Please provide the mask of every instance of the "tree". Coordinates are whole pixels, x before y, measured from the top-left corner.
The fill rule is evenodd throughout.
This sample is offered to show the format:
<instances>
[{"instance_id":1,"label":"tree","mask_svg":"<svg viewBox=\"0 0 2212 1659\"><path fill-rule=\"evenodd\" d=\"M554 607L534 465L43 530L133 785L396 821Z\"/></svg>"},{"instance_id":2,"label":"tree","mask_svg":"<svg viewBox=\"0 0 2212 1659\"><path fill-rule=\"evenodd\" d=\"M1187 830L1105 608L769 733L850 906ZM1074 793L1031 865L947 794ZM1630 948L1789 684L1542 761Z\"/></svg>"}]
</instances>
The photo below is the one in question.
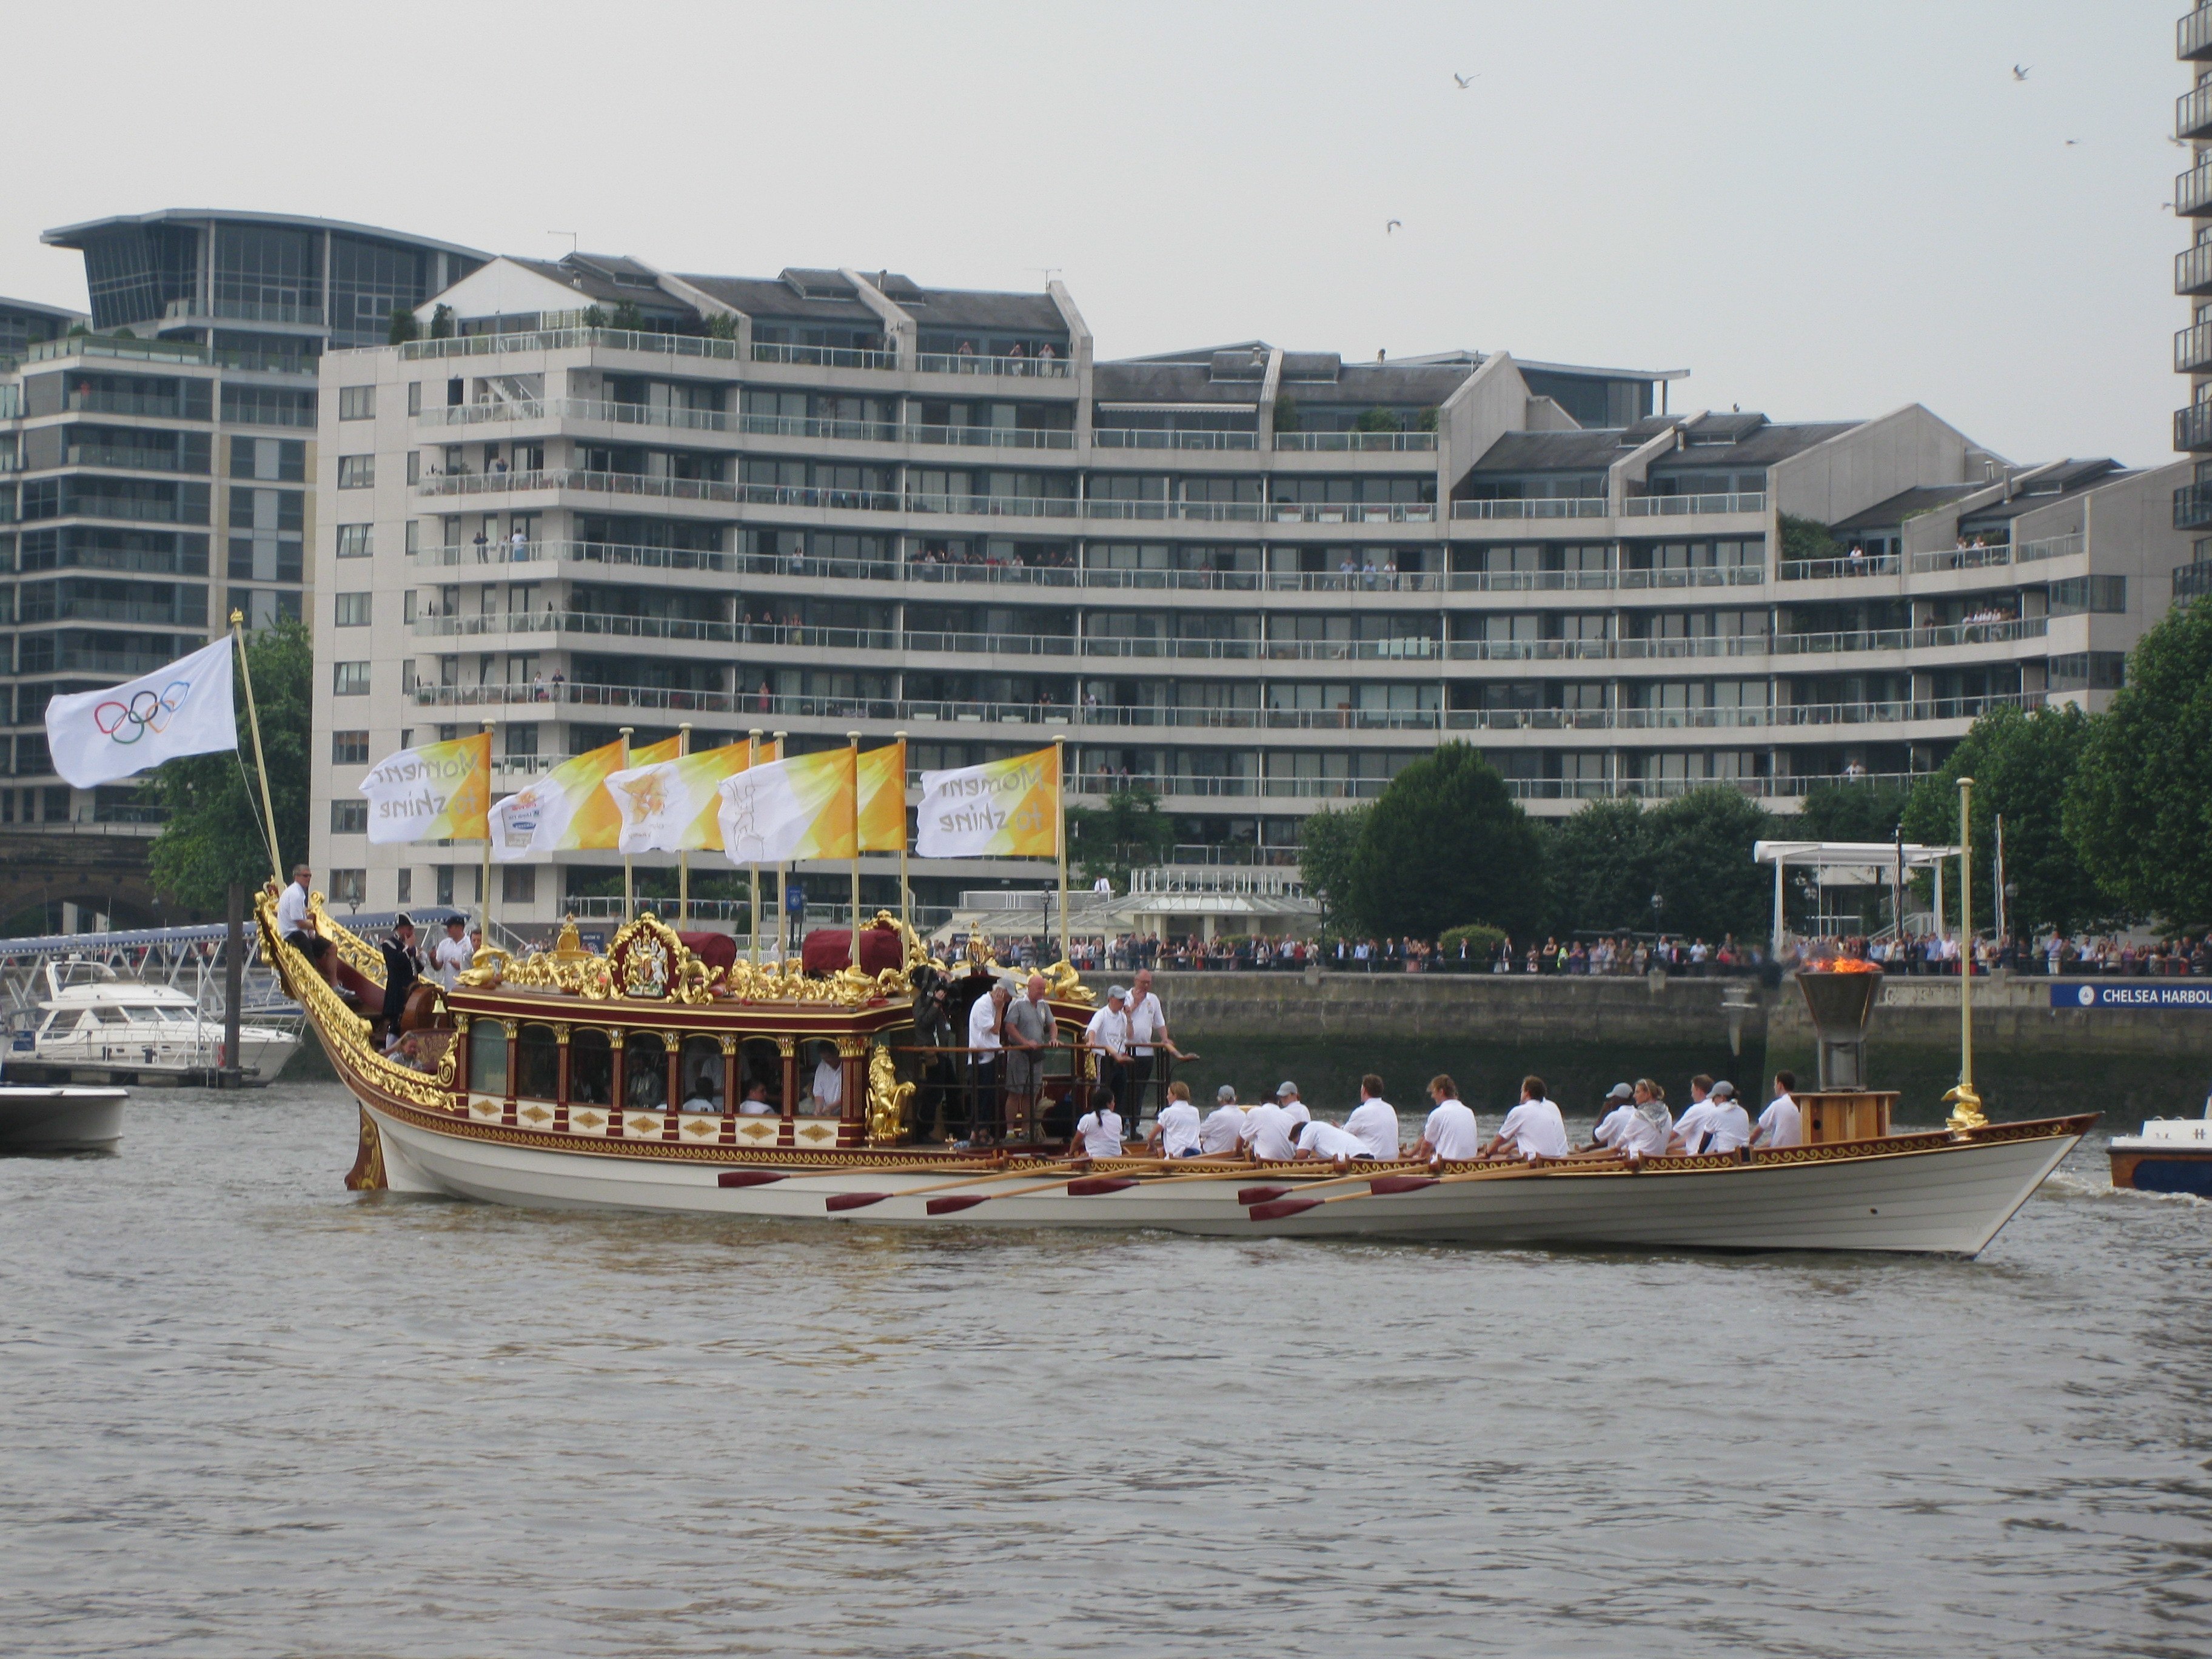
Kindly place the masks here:
<instances>
[{"instance_id":1,"label":"tree","mask_svg":"<svg viewBox=\"0 0 2212 1659\"><path fill-rule=\"evenodd\" d=\"M1354 430L1362 433L1396 433L1403 430L1403 422L1394 411L1386 408L1376 407L1365 410L1356 418Z\"/></svg>"},{"instance_id":2,"label":"tree","mask_svg":"<svg viewBox=\"0 0 2212 1659\"><path fill-rule=\"evenodd\" d=\"M1905 785L1867 779L1816 784L1808 789L1802 811L1793 828L1795 839L1846 842L1893 842L1911 792Z\"/></svg>"},{"instance_id":3,"label":"tree","mask_svg":"<svg viewBox=\"0 0 2212 1659\"><path fill-rule=\"evenodd\" d=\"M1302 821L1299 831L1300 876L1306 893L1322 904L1323 930L1334 937L1361 933L1364 927L1351 906L1351 864L1370 810L1364 805L1343 809L1316 811Z\"/></svg>"},{"instance_id":4,"label":"tree","mask_svg":"<svg viewBox=\"0 0 2212 1659\"><path fill-rule=\"evenodd\" d=\"M1278 394L1273 404L1273 424L1277 432L1293 432L1298 429L1299 415L1297 402L1289 392L1282 392Z\"/></svg>"},{"instance_id":5,"label":"tree","mask_svg":"<svg viewBox=\"0 0 2212 1659\"><path fill-rule=\"evenodd\" d=\"M1753 860L1753 842L1775 837L1778 825L1774 817L1741 791L1723 783L1687 792L1645 815L1653 889L1662 898L1661 925L1668 933L1717 940L1731 933L1742 941L1765 937L1771 914L1772 872Z\"/></svg>"},{"instance_id":6,"label":"tree","mask_svg":"<svg viewBox=\"0 0 2212 1659\"><path fill-rule=\"evenodd\" d=\"M1653 879L1647 816L1635 798L1594 799L1548 830L1547 852L1549 931L1560 935L1590 930L1640 929L1650 926Z\"/></svg>"},{"instance_id":7,"label":"tree","mask_svg":"<svg viewBox=\"0 0 2212 1659\"><path fill-rule=\"evenodd\" d=\"M2063 820L2066 836L2100 888L2127 909L2189 927L2212 920L2212 599L2199 598L2172 610L2138 642L2108 713L2092 721L2066 793Z\"/></svg>"},{"instance_id":8,"label":"tree","mask_svg":"<svg viewBox=\"0 0 2212 1659\"><path fill-rule=\"evenodd\" d=\"M2008 925L2019 933L2047 927L2069 934L2110 918L2114 908L2063 832L2063 811L2069 780L2080 764L2092 722L2079 708L2069 706L2027 711L2000 707L1982 715L1940 769L1916 784L1902 817L1906 839L1929 844L1955 845L1959 829L1958 779L1970 775L1976 781L1972 800L1973 913L1978 927L1994 923L1995 817L2005 818L2005 873L2019 893L2008 904ZM1947 880L1947 906L1956 915L1955 882Z\"/></svg>"},{"instance_id":9,"label":"tree","mask_svg":"<svg viewBox=\"0 0 2212 1659\"><path fill-rule=\"evenodd\" d=\"M419 331L416 318L411 309L403 305L395 305L391 310L388 326L387 343L396 345L406 343L416 340Z\"/></svg>"},{"instance_id":10,"label":"tree","mask_svg":"<svg viewBox=\"0 0 2212 1659\"><path fill-rule=\"evenodd\" d=\"M1782 562L1836 559L1846 556L1847 549L1835 541L1827 526L1820 521L1784 514L1780 516L1780 550Z\"/></svg>"},{"instance_id":11,"label":"tree","mask_svg":"<svg viewBox=\"0 0 2212 1659\"><path fill-rule=\"evenodd\" d=\"M1119 791L1108 797L1104 805L1096 808L1071 807L1066 811L1069 854L1085 879L1126 878L1134 866L1164 860L1174 846L1174 820L1159 811L1157 795L1141 787Z\"/></svg>"},{"instance_id":12,"label":"tree","mask_svg":"<svg viewBox=\"0 0 2212 1659\"><path fill-rule=\"evenodd\" d=\"M705 332L707 337L719 340L733 341L738 338L738 325L736 317L727 313L718 313L706 319Z\"/></svg>"},{"instance_id":13,"label":"tree","mask_svg":"<svg viewBox=\"0 0 2212 1659\"><path fill-rule=\"evenodd\" d=\"M646 319L641 310L634 301L626 299L617 302L613 310L610 325L615 330L633 332L643 332L646 328Z\"/></svg>"},{"instance_id":14,"label":"tree","mask_svg":"<svg viewBox=\"0 0 2212 1659\"><path fill-rule=\"evenodd\" d=\"M454 313L450 304L441 302L434 307L429 330L429 337L434 339L452 338L455 331Z\"/></svg>"},{"instance_id":15,"label":"tree","mask_svg":"<svg viewBox=\"0 0 2212 1659\"><path fill-rule=\"evenodd\" d=\"M236 718L240 750L168 760L146 784L168 817L150 849L149 867L154 886L188 906L207 912L220 912L231 881L257 888L270 874L258 781L250 782L253 744L242 675L238 680ZM301 623L288 622L247 636L246 655L258 708L284 873L307 855L313 648L311 636Z\"/></svg>"},{"instance_id":16,"label":"tree","mask_svg":"<svg viewBox=\"0 0 2212 1659\"><path fill-rule=\"evenodd\" d=\"M1543 851L1538 831L1512 799L1502 776L1468 744L1454 742L1408 765L1395 778L1370 811L1350 864L1350 904L1364 925L1380 933L1434 939L1449 927L1482 921L1520 934L1533 927L1542 908Z\"/></svg>"}]
</instances>

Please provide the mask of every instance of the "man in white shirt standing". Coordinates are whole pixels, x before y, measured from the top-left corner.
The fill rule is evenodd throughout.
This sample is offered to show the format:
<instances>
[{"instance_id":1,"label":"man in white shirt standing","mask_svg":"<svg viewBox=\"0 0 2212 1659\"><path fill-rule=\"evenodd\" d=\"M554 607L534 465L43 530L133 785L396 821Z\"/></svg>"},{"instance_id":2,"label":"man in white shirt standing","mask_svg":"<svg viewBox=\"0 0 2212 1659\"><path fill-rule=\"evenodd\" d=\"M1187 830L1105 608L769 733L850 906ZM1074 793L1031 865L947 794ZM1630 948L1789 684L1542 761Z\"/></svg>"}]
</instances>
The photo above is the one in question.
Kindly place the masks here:
<instances>
[{"instance_id":1,"label":"man in white shirt standing","mask_svg":"<svg viewBox=\"0 0 2212 1659\"><path fill-rule=\"evenodd\" d=\"M1234 1087L1223 1084L1217 1091L1217 1106L1200 1127L1200 1151L1201 1157L1235 1152L1243 1142L1248 1112L1237 1103Z\"/></svg>"},{"instance_id":2,"label":"man in white shirt standing","mask_svg":"<svg viewBox=\"0 0 2212 1659\"><path fill-rule=\"evenodd\" d=\"M1366 1074L1360 1081L1361 1103L1349 1115L1343 1127L1346 1132L1358 1139L1376 1159L1389 1161L1401 1156L1400 1128L1395 1109L1382 1097L1383 1083L1377 1074Z\"/></svg>"},{"instance_id":3,"label":"man in white shirt standing","mask_svg":"<svg viewBox=\"0 0 2212 1659\"><path fill-rule=\"evenodd\" d=\"M1483 1149L1485 1158L1507 1152L1527 1160L1566 1158L1571 1150L1559 1107L1547 1099L1544 1080L1532 1074L1523 1079L1520 1102L1506 1116L1496 1135Z\"/></svg>"},{"instance_id":4,"label":"man in white shirt standing","mask_svg":"<svg viewBox=\"0 0 2212 1659\"><path fill-rule=\"evenodd\" d=\"M474 956L466 936L466 922L459 915L448 915L445 927L445 936L436 945L432 964L434 975L448 991L456 986L459 973L471 964Z\"/></svg>"},{"instance_id":5,"label":"man in white shirt standing","mask_svg":"<svg viewBox=\"0 0 2212 1659\"><path fill-rule=\"evenodd\" d=\"M1704 1152L1715 1154L1735 1154L1750 1145L1753 1131L1747 1111L1736 1099L1733 1084L1724 1081L1714 1083L1710 1097L1711 1114L1707 1121Z\"/></svg>"},{"instance_id":6,"label":"man in white shirt standing","mask_svg":"<svg viewBox=\"0 0 2212 1659\"><path fill-rule=\"evenodd\" d=\"M1468 1161L1480 1156L1480 1142L1478 1121L1474 1112L1457 1098L1456 1085L1449 1074L1433 1078L1428 1088L1435 1105L1410 1156L1422 1161Z\"/></svg>"},{"instance_id":7,"label":"man in white shirt standing","mask_svg":"<svg viewBox=\"0 0 2212 1659\"><path fill-rule=\"evenodd\" d=\"M1093 1158L1121 1157L1124 1150L1121 1137L1122 1120L1114 1109L1114 1097L1110 1090L1103 1085L1093 1087L1091 1096L1091 1109L1077 1122L1075 1137L1086 1156Z\"/></svg>"},{"instance_id":8,"label":"man in white shirt standing","mask_svg":"<svg viewBox=\"0 0 2212 1659\"><path fill-rule=\"evenodd\" d=\"M1190 1099L1188 1085L1179 1080L1168 1085L1166 1104L1161 1109L1146 1150L1172 1158L1192 1157L1200 1153L1202 1127L1198 1110Z\"/></svg>"},{"instance_id":9,"label":"man in white shirt standing","mask_svg":"<svg viewBox=\"0 0 2212 1659\"><path fill-rule=\"evenodd\" d=\"M825 1045L812 1079L811 1091L817 1115L834 1115L839 1114L842 1100L842 1074L834 1048Z\"/></svg>"},{"instance_id":10,"label":"man in white shirt standing","mask_svg":"<svg viewBox=\"0 0 2212 1659\"><path fill-rule=\"evenodd\" d=\"M1774 1079L1775 1097L1761 1114L1750 1144L1756 1146L1763 1143L1773 1150L1803 1145L1802 1114L1793 1097L1796 1081L1793 1072L1785 1070L1776 1073Z\"/></svg>"},{"instance_id":11,"label":"man in white shirt standing","mask_svg":"<svg viewBox=\"0 0 2212 1659\"><path fill-rule=\"evenodd\" d=\"M1178 1058L1183 1057L1170 1038L1164 1009L1154 990L1152 969L1140 967L1133 975L1127 1007L1129 1031L1128 1087L1122 1096L1132 1125L1141 1127L1146 1092L1155 1071L1155 1048L1163 1047Z\"/></svg>"},{"instance_id":12,"label":"man in white shirt standing","mask_svg":"<svg viewBox=\"0 0 2212 1659\"><path fill-rule=\"evenodd\" d=\"M967 1056L973 1066L970 1139L994 1137L999 1128L999 1065L1003 1047L1000 1026L1012 993L1003 981L996 982L971 1006L968 1024L968 1047L975 1052Z\"/></svg>"},{"instance_id":13,"label":"man in white shirt standing","mask_svg":"<svg viewBox=\"0 0 2212 1659\"><path fill-rule=\"evenodd\" d=\"M1097 1081L1114 1094L1117 1105L1127 1103L1130 1089L1130 1022L1126 1009L1127 993L1118 985L1109 988L1105 1006L1095 1012L1086 1028L1086 1041L1096 1060ZM1133 1122L1138 1115L1133 1109L1130 1115Z\"/></svg>"}]
</instances>

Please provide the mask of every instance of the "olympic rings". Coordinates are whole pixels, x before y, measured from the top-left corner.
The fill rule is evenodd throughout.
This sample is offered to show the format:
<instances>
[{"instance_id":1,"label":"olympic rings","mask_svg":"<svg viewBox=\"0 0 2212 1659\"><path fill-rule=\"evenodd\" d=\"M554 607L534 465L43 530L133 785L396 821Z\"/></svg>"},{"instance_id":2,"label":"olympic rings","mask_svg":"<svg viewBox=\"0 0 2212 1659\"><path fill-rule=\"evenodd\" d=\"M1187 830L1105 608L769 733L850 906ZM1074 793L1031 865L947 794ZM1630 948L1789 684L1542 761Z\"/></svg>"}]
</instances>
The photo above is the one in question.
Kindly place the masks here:
<instances>
[{"instance_id":1,"label":"olympic rings","mask_svg":"<svg viewBox=\"0 0 2212 1659\"><path fill-rule=\"evenodd\" d=\"M96 705L92 714L96 729L116 744L128 745L140 741L149 731L157 736L165 731L170 717L184 705L192 687L189 680L173 681L159 694L148 688L134 694L128 702L109 701Z\"/></svg>"}]
</instances>

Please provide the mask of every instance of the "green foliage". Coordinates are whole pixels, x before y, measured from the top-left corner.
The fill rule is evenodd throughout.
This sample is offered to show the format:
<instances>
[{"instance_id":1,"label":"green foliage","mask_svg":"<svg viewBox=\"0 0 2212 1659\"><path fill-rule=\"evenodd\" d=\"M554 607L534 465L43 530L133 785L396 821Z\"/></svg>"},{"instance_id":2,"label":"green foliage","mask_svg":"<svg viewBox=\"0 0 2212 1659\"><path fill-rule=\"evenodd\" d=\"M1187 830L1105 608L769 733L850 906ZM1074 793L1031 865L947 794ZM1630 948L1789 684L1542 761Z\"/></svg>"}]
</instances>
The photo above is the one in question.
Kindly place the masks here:
<instances>
[{"instance_id":1,"label":"green foliage","mask_svg":"<svg viewBox=\"0 0 2212 1659\"><path fill-rule=\"evenodd\" d=\"M161 766L145 786L169 816L150 849L149 867L155 887L187 906L219 914L229 882L256 888L270 877L267 840L259 822L259 783L249 781L254 750L242 676L238 676L235 696L240 750L172 759ZM258 706L284 875L307 855L313 649L311 637L303 624L291 621L248 636L246 653Z\"/></svg>"},{"instance_id":2,"label":"green foliage","mask_svg":"<svg viewBox=\"0 0 2212 1659\"><path fill-rule=\"evenodd\" d=\"M720 340L733 341L738 338L738 325L736 317L725 313L717 313L706 319L705 331L707 337Z\"/></svg>"},{"instance_id":3,"label":"green foliage","mask_svg":"<svg viewBox=\"0 0 2212 1659\"><path fill-rule=\"evenodd\" d=\"M1837 559L1846 556L1846 548L1834 540L1827 526L1815 520L1783 514L1780 517L1781 561L1787 562L1812 560Z\"/></svg>"},{"instance_id":4,"label":"green foliage","mask_svg":"<svg viewBox=\"0 0 2212 1659\"><path fill-rule=\"evenodd\" d=\"M1297 405L1291 393L1285 392L1278 394L1273 404L1273 425L1277 432L1293 432L1298 430L1299 420Z\"/></svg>"},{"instance_id":5,"label":"green foliage","mask_svg":"<svg viewBox=\"0 0 2212 1659\"><path fill-rule=\"evenodd\" d=\"M429 337L433 339L445 339L453 337L455 331L454 313L450 305L441 302L434 307L429 328Z\"/></svg>"},{"instance_id":6,"label":"green foliage","mask_svg":"<svg viewBox=\"0 0 2212 1659\"><path fill-rule=\"evenodd\" d=\"M1132 867L1164 860L1176 840L1173 820L1159 811L1157 795L1139 787L1113 793L1100 808L1069 807L1066 812L1069 856L1087 882L1103 876L1125 884Z\"/></svg>"},{"instance_id":7,"label":"green foliage","mask_svg":"<svg viewBox=\"0 0 2212 1659\"><path fill-rule=\"evenodd\" d=\"M1467 954L1470 959L1488 957L1498 945L1508 938L1504 930L1486 924L1474 923L1447 929L1437 940L1439 951L1456 957L1462 941L1467 945Z\"/></svg>"},{"instance_id":8,"label":"green foliage","mask_svg":"<svg viewBox=\"0 0 2212 1659\"><path fill-rule=\"evenodd\" d=\"M1906 839L1929 844L1956 844L1959 833L1959 778L1973 777L1972 799L1973 918L1978 929L1994 923L1995 818L2005 817L2006 877L2019 890L2008 907L2008 925L2021 933L2047 926L2069 933L2110 919L2113 908L2063 831L2062 810L2069 778L2080 765L2093 722L2079 709L2068 705L2027 712L2013 708L1996 708L1980 717L1942 768L1915 785L1902 817ZM1946 906L1956 916L1956 880L1946 879Z\"/></svg>"},{"instance_id":9,"label":"green foliage","mask_svg":"<svg viewBox=\"0 0 2212 1659\"><path fill-rule=\"evenodd\" d=\"M1440 407L1432 405L1421 410L1417 420L1416 428L1419 431L1433 433L1439 429L1440 421Z\"/></svg>"},{"instance_id":10,"label":"green foliage","mask_svg":"<svg viewBox=\"0 0 2212 1659\"><path fill-rule=\"evenodd\" d=\"M609 325L615 330L641 333L646 330L646 319L641 308L633 301L625 299L617 302L613 310Z\"/></svg>"},{"instance_id":11,"label":"green foliage","mask_svg":"<svg viewBox=\"0 0 2212 1659\"><path fill-rule=\"evenodd\" d=\"M2200 597L2173 609L2144 636L2130 657L2124 688L2115 694L2109 712L2094 721L2066 790L2063 830L2093 878L2125 909L2191 927L2212 921L2212 599Z\"/></svg>"},{"instance_id":12,"label":"green foliage","mask_svg":"<svg viewBox=\"0 0 2212 1659\"><path fill-rule=\"evenodd\" d=\"M1792 838L1833 842L1892 842L1911 790L1905 785L1868 779L1817 784L1808 790L1802 811L1794 826Z\"/></svg>"},{"instance_id":13,"label":"green foliage","mask_svg":"<svg viewBox=\"0 0 2212 1659\"><path fill-rule=\"evenodd\" d=\"M593 329L601 329L608 326L607 313L595 303L586 307L580 316L584 326Z\"/></svg>"},{"instance_id":14,"label":"green foliage","mask_svg":"<svg viewBox=\"0 0 2212 1659\"><path fill-rule=\"evenodd\" d=\"M395 305L391 311L388 327L387 344L398 345L411 342L418 338L419 328L413 310L403 305Z\"/></svg>"},{"instance_id":15,"label":"green foliage","mask_svg":"<svg viewBox=\"0 0 2212 1659\"><path fill-rule=\"evenodd\" d=\"M1396 414L1390 410L1381 408L1370 408L1362 412L1355 421L1354 430L1363 433L1396 433L1403 430L1403 423Z\"/></svg>"},{"instance_id":16,"label":"green foliage","mask_svg":"<svg viewBox=\"0 0 2212 1659\"><path fill-rule=\"evenodd\" d=\"M1351 870L1352 856L1364 831L1370 809L1364 805L1346 809L1316 811L1301 823L1299 848L1301 879L1306 893L1322 904L1323 932L1333 937L1355 935L1365 930L1351 906Z\"/></svg>"},{"instance_id":17,"label":"green foliage","mask_svg":"<svg viewBox=\"0 0 2212 1659\"><path fill-rule=\"evenodd\" d=\"M1350 908L1375 932L1431 939L1469 916L1486 916L1516 933L1534 925L1542 901L1542 850L1537 830L1512 799L1501 775L1464 743L1450 743L1402 769L1371 809L1350 865Z\"/></svg>"},{"instance_id":18,"label":"green foliage","mask_svg":"<svg viewBox=\"0 0 2212 1659\"><path fill-rule=\"evenodd\" d=\"M1653 864L1647 816L1637 799L1626 797L1592 800L1548 830L1547 850L1549 929L1565 936L1582 930L1642 930L1650 927Z\"/></svg>"},{"instance_id":19,"label":"green foliage","mask_svg":"<svg viewBox=\"0 0 2212 1659\"><path fill-rule=\"evenodd\" d=\"M1737 789L1718 784L1688 793L1648 811L1632 799L1595 799L1551 830L1547 837L1549 930L1563 939L1578 931L1648 931L1654 926L1653 895L1662 901L1656 916L1661 932L1715 941L1731 933L1744 939L1765 938L1771 915L1772 877L1753 860L1753 843L1776 833L1774 817Z\"/></svg>"},{"instance_id":20,"label":"green foliage","mask_svg":"<svg viewBox=\"0 0 2212 1659\"><path fill-rule=\"evenodd\" d=\"M134 331L127 327L117 328L110 337L119 340L134 340L137 337Z\"/></svg>"}]
</instances>

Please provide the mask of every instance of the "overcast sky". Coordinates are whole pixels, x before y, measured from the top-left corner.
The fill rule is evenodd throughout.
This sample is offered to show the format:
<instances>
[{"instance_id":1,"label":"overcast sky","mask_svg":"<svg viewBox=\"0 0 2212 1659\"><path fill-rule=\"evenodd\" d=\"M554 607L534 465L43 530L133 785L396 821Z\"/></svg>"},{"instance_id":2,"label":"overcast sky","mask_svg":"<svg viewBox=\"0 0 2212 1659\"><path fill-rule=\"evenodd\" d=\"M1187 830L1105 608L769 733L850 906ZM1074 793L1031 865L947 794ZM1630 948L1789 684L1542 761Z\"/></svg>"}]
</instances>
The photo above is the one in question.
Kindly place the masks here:
<instances>
[{"instance_id":1,"label":"overcast sky","mask_svg":"<svg viewBox=\"0 0 2212 1659\"><path fill-rule=\"evenodd\" d=\"M2172 56L2179 0L1715 0L1418 4L805 5L186 5L9 8L9 78L14 161L0 204L0 294L83 306L81 258L37 244L47 227L167 206L276 210L398 228L495 251L550 258L580 243L681 270L769 276L788 264L888 268L933 284L1036 288L1053 267L1068 282L1105 356L1250 338L1364 357L1468 346L1549 360L1692 371L1674 406L1761 409L1779 418L1865 417L1916 399L2014 459L2110 453L2136 465L2163 462L2185 384L2166 368L2185 307L2171 295L2171 258L2190 239L2163 204L2185 156L2166 139L2188 73Z\"/></svg>"}]
</instances>

